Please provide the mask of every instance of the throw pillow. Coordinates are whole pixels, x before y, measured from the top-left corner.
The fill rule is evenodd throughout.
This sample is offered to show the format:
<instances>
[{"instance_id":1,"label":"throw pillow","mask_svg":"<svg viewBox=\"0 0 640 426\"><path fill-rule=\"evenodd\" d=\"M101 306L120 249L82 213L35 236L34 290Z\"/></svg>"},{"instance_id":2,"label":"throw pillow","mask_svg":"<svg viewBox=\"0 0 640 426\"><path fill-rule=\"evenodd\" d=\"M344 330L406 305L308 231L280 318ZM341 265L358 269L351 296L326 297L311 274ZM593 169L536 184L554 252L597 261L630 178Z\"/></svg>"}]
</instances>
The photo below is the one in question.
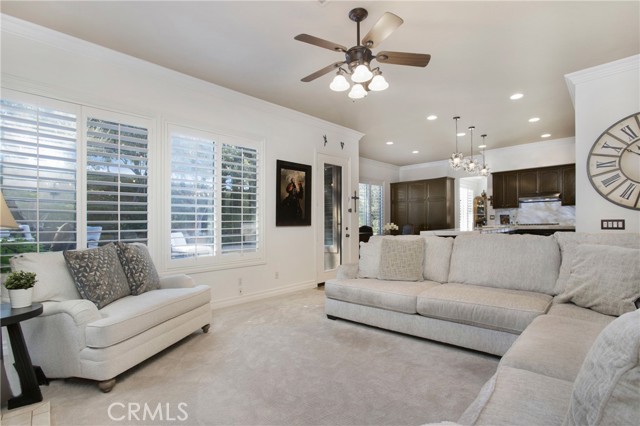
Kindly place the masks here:
<instances>
[{"instance_id":1,"label":"throw pillow","mask_svg":"<svg viewBox=\"0 0 640 426\"><path fill-rule=\"evenodd\" d=\"M21 270L36 273L38 280L33 288L32 298L32 302L57 301L72 300L81 298L76 287L73 279L68 269L62 252L41 252L39 253L24 253L14 256L10 260L11 267L13 271Z\"/></svg>"},{"instance_id":2,"label":"throw pillow","mask_svg":"<svg viewBox=\"0 0 640 426\"><path fill-rule=\"evenodd\" d=\"M426 246L425 251L424 274L424 278L427 280L443 283L448 281L450 262L454 242L454 238L432 236L425 237Z\"/></svg>"},{"instance_id":3,"label":"throw pillow","mask_svg":"<svg viewBox=\"0 0 640 426\"><path fill-rule=\"evenodd\" d=\"M575 381L567 415L563 424L567 426L590 425L626 425L637 424L640 413L640 368L638 355L640 350L640 309L621 316L609 324L598 336L587 354Z\"/></svg>"},{"instance_id":4,"label":"throw pillow","mask_svg":"<svg viewBox=\"0 0 640 426\"><path fill-rule=\"evenodd\" d=\"M99 309L131 293L124 273L120 263L115 245L113 243L93 249L78 251L68 251L62 252L77 289L82 297L94 303Z\"/></svg>"},{"instance_id":5,"label":"throw pillow","mask_svg":"<svg viewBox=\"0 0 640 426\"><path fill-rule=\"evenodd\" d=\"M358 278L377 278L379 274L379 270L382 238L371 237L368 243L361 242L359 255L360 255L358 266Z\"/></svg>"},{"instance_id":6,"label":"throw pillow","mask_svg":"<svg viewBox=\"0 0 640 426\"><path fill-rule=\"evenodd\" d=\"M379 279L385 280L406 281L422 281L423 277L425 242L423 238L411 240L392 238L383 238L381 246L381 250L379 274Z\"/></svg>"},{"instance_id":7,"label":"throw pillow","mask_svg":"<svg viewBox=\"0 0 640 426\"><path fill-rule=\"evenodd\" d=\"M127 279L130 290L132 295L138 295L150 290L154 290L160 287L159 280L159 276L147 249L145 245L137 243L129 244L118 242L116 246L120 263Z\"/></svg>"},{"instance_id":8,"label":"throw pillow","mask_svg":"<svg viewBox=\"0 0 640 426\"><path fill-rule=\"evenodd\" d=\"M569 279L564 292L556 297L556 302L560 303L571 302L579 306L591 309L606 315L618 316L636 309L634 303L640 296L640 250L613 246L584 244L577 247Z\"/></svg>"}]
</instances>

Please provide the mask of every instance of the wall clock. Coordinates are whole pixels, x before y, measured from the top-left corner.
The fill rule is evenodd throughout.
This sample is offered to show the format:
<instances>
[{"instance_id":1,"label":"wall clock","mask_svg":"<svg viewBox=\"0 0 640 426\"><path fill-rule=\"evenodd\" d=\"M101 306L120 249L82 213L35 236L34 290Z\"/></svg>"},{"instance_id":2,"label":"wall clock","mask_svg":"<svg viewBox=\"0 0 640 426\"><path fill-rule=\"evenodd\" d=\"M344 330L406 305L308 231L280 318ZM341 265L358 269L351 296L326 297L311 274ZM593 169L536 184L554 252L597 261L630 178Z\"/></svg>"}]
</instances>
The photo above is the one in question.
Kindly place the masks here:
<instances>
[{"instance_id":1,"label":"wall clock","mask_svg":"<svg viewBox=\"0 0 640 426\"><path fill-rule=\"evenodd\" d=\"M640 112L623 118L606 129L596 140L589 153L587 161L587 172L589 180L597 192L608 201L623 207L635 210L640 210Z\"/></svg>"}]
</instances>

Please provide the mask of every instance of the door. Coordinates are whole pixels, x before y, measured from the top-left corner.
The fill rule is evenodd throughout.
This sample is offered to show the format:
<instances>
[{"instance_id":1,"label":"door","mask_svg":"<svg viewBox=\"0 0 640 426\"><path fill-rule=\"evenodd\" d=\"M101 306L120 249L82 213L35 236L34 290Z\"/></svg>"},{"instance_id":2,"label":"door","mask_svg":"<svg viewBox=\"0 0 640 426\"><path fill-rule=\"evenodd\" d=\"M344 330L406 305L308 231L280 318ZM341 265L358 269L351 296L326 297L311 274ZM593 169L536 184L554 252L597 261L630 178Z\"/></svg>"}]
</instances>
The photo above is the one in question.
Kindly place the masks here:
<instances>
[{"instance_id":1,"label":"door","mask_svg":"<svg viewBox=\"0 0 640 426\"><path fill-rule=\"evenodd\" d=\"M348 209L353 206L349 206L348 181L349 177L348 160L342 158L319 155L317 166L319 172L317 176L318 188L317 194L323 194L318 199L316 206L318 214L318 233L317 282L321 283L336 276L336 270L345 257L345 250L348 246L347 242L353 232L350 228Z\"/></svg>"}]
</instances>

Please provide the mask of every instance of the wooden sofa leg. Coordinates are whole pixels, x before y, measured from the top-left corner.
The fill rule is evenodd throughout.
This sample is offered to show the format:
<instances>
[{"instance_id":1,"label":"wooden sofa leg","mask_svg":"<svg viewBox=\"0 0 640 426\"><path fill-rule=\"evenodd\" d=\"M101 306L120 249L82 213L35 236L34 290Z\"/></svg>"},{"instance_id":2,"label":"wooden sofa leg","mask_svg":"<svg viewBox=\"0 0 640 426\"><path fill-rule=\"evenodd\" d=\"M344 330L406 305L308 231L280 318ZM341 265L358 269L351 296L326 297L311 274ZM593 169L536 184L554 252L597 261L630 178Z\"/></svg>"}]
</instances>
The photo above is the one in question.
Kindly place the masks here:
<instances>
[{"instance_id":1,"label":"wooden sofa leg","mask_svg":"<svg viewBox=\"0 0 640 426\"><path fill-rule=\"evenodd\" d=\"M210 324L208 324L202 327L203 334L204 333L208 333L208 332L210 328Z\"/></svg>"},{"instance_id":2,"label":"wooden sofa leg","mask_svg":"<svg viewBox=\"0 0 640 426\"><path fill-rule=\"evenodd\" d=\"M112 377L112 379L101 381L98 382L98 386L100 390L104 393L107 393L111 391L114 387L116 383L116 379Z\"/></svg>"}]
</instances>

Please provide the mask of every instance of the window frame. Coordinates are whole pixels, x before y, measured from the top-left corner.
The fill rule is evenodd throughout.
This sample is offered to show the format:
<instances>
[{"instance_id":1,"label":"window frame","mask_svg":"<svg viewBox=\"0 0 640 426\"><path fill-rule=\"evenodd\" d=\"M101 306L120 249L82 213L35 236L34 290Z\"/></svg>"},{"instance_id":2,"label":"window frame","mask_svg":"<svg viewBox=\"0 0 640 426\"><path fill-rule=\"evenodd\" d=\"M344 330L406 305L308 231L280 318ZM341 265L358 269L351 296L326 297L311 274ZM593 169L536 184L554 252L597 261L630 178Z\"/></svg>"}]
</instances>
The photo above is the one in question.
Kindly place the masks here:
<instances>
[{"instance_id":1,"label":"window frame","mask_svg":"<svg viewBox=\"0 0 640 426\"><path fill-rule=\"evenodd\" d=\"M385 217L385 186L384 182L364 181L360 181L358 185L358 195L360 195L360 185L366 185L367 200L368 202L366 207L367 209L366 214L368 221L364 224L360 223L360 210L358 213L358 220L359 226L367 225L372 227L374 235L383 235L383 230L382 228L385 222L384 215ZM380 195L379 228L374 227L371 220L372 216L371 211L371 202L372 186L380 187Z\"/></svg>"},{"instance_id":2,"label":"window frame","mask_svg":"<svg viewBox=\"0 0 640 426\"><path fill-rule=\"evenodd\" d=\"M164 252L162 256L164 266L164 270L172 272L202 272L225 269L266 264L265 252L266 240L265 224L266 206L265 161L265 141L256 137L227 133L214 129L207 129L202 126L194 126L176 122L166 121L164 128L165 151L163 187L163 201L168 208L164 210L163 231L159 234L162 238ZM172 222L171 213L172 137L174 133L192 137L213 140L215 144L214 201L214 235L215 247L213 256L200 256L172 259L171 252L171 238ZM221 248L221 234L222 206L221 199L222 189L221 185L222 177L222 148L225 144L243 147L256 150L258 160L256 173L258 190L257 197L257 222L258 247L255 251L238 253L222 253Z\"/></svg>"}]
</instances>

